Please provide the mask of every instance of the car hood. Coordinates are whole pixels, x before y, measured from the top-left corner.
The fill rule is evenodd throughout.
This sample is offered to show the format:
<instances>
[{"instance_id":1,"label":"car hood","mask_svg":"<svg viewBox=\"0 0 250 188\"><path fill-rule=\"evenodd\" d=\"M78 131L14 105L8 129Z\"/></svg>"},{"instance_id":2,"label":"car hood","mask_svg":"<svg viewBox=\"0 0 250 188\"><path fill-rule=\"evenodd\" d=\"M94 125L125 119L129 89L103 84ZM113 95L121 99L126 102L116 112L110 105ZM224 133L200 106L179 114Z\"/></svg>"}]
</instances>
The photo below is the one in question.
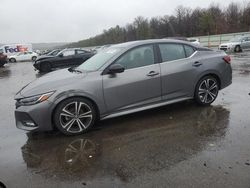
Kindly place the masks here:
<instances>
[{"instance_id":1,"label":"car hood","mask_svg":"<svg viewBox=\"0 0 250 188\"><path fill-rule=\"evenodd\" d=\"M53 58L56 56L52 56L42 55L43 56L40 56L35 60L38 61L46 59Z\"/></svg>"},{"instance_id":2,"label":"car hood","mask_svg":"<svg viewBox=\"0 0 250 188\"><path fill-rule=\"evenodd\" d=\"M71 72L67 69L64 69L56 71L47 74L33 81L24 87L16 94L15 99L23 98L41 94L56 90L63 86L76 83L80 79L86 76L88 74L84 73Z\"/></svg>"},{"instance_id":3,"label":"car hood","mask_svg":"<svg viewBox=\"0 0 250 188\"><path fill-rule=\"evenodd\" d=\"M240 42L230 42L226 43L223 43L219 46L232 46L240 44Z\"/></svg>"}]
</instances>

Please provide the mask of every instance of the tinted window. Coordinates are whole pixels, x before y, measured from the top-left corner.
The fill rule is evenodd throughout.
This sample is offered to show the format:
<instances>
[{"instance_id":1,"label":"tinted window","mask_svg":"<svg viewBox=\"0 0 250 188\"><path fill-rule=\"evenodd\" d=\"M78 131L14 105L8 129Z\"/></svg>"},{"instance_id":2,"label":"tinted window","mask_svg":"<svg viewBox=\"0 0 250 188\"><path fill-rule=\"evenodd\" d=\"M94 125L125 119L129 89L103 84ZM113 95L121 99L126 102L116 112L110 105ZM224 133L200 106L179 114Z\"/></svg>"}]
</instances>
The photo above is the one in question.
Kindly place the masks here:
<instances>
[{"instance_id":1,"label":"tinted window","mask_svg":"<svg viewBox=\"0 0 250 188\"><path fill-rule=\"evenodd\" d=\"M86 51L82 50L76 50L76 54L81 54L88 53Z\"/></svg>"},{"instance_id":2,"label":"tinted window","mask_svg":"<svg viewBox=\"0 0 250 188\"><path fill-rule=\"evenodd\" d=\"M178 44L159 44L160 52L161 52L162 60L163 62L167 61L171 61L181 59L187 57L185 56L185 52L183 46L184 45Z\"/></svg>"},{"instance_id":3,"label":"tinted window","mask_svg":"<svg viewBox=\"0 0 250 188\"><path fill-rule=\"evenodd\" d=\"M191 46L184 45L185 50L186 54L187 57L191 56L195 51Z\"/></svg>"},{"instance_id":4,"label":"tinted window","mask_svg":"<svg viewBox=\"0 0 250 188\"><path fill-rule=\"evenodd\" d=\"M130 69L145 66L154 64L154 54L153 45L147 45L149 46L144 46L136 48L131 50L125 54L115 62L118 64L120 64L126 68L124 69Z\"/></svg>"},{"instance_id":5,"label":"tinted window","mask_svg":"<svg viewBox=\"0 0 250 188\"><path fill-rule=\"evenodd\" d=\"M68 56L75 55L75 50L68 50L63 52L63 56Z\"/></svg>"}]
</instances>

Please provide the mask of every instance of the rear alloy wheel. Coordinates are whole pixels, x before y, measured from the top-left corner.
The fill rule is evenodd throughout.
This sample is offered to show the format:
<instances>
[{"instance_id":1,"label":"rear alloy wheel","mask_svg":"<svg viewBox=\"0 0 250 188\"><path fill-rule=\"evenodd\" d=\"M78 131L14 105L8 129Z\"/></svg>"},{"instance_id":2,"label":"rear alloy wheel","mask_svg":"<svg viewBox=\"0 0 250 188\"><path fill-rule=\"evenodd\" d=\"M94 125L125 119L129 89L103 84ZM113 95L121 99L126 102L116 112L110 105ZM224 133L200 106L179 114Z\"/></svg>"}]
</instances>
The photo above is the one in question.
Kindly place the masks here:
<instances>
[{"instance_id":1,"label":"rear alloy wheel","mask_svg":"<svg viewBox=\"0 0 250 188\"><path fill-rule=\"evenodd\" d=\"M32 59L32 61L36 61L37 57L35 56L33 56Z\"/></svg>"},{"instance_id":2,"label":"rear alloy wheel","mask_svg":"<svg viewBox=\"0 0 250 188\"><path fill-rule=\"evenodd\" d=\"M68 135L78 135L83 133L90 129L94 124L96 120L96 111L94 106L90 101L83 98L79 98L77 97L75 98L71 98L67 99L61 103L59 105L56 109L54 115L54 122L56 126L63 134Z\"/></svg>"},{"instance_id":3,"label":"rear alloy wheel","mask_svg":"<svg viewBox=\"0 0 250 188\"><path fill-rule=\"evenodd\" d=\"M11 58L9 61L13 63L17 62L16 61L16 59L15 58Z\"/></svg>"},{"instance_id":4,"label":"rear alloy wheel","mask_svg":"<svg viewBox=\"0 0 250 188\"><path fill-rule=\"evenodd\" d=\"M237 52L241 52L241 47L238 45L236 46L234 51Z\"/></svg>"},{"instance_id":5,"label":"rear alloy wheel","mask_svg":"<svg viewBox=\"0 0 250 188\"><path fill-rule=\"evenodd\" d=\"M207 76L203 78L198 82L198 83L196 87L195 94L195 100L198 104L203 105L209 105L214 102L218 95L219 87L218 80L211 76Z\"/></svg>"},{"instance_id":6,"label":"rear alloy wheel","mask_svg":"<svg viewBox=\"0 0 250 188\"><path fill-rule=\"evenodd\" d=\"M51 71L51 64L48 62L43 62L45 63L41 63L40 67L40 71L43 72L47 72Z\"/></svg>"}]
</instances>

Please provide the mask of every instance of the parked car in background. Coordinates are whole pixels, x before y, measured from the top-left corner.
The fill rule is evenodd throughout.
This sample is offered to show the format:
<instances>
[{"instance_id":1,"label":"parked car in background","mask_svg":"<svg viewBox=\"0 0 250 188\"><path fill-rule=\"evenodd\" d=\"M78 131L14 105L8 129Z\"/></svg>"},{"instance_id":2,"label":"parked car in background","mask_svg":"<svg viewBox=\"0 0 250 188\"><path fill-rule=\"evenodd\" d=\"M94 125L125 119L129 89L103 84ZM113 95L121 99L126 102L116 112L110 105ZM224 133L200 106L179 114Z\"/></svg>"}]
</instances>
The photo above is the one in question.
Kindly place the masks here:
<instances>
[{"instance_id":1,"label":"parked car in background","mask_svg":"<svg viewBox=\"0 0 250 188\"><path fill-rule=\"evenodd\" d=\"M77 49L74 48L70 49L65 49L61 51L54 56L55 55L50 55L42 56L38 57L34 64L33 65L35 68L41 72L48 72L55 68L69 67L76 66L81 64L88 59L94 55L96 53L81 49Z\"/></svg>"},{"instance_id":2,"label":"parked car in background","mask_svg":"<svg viewBox=\"0 0 250 188\"><path fill-rule=\"evenodd\" d=\"M198 38L189 38L188 41L196 45L201 45Z\"/></svg>"},{"instance_id":3,"label":"parked car in background","mask_svg":"<svg viewBox=\"0 0 250 188\"><path fill-rule=\"evenodd\" d=\"M14 55L9 56L9 60L10 62L25 61L35 61L37 59L38 55L37 53L33 52L20 52Z\"/></svg>"},{"instance_id":4,"label":"parked car in background","mask_svg":"<svg viewBox=\"0 0 250 188\"><path fill-rule=\"evenodd\" d=\"M236 37L232 38L229 42L220 44L219 47L220 50L223 50L229 52L240 52L245 49L250 49L250 36L239 36L241 37Z\"/></svg>"},{"instance_id":5,"label":"parked car in background","mask_svg":"<svg viewBox=\"0 0 250 188\"><path fill-rule=\"evenodd\" d=\"M197 46L185 41L175 40L161 40L149 40L129 42L115 45L100 52L79 66L74 68L59 70L39 78L29 84L17 93L15 97L16 103L16 108L15 115L17 127L26 130L41 130L46 131L51 130L55 127L63 133L67 135L75 135L83 133L90 129L98 119L105 119L153 108L186 100L194 99L198 104L206 106L214 102L220 90L228 86L232 83L232 69L230 63L230 57L224 51L214 51L210 49Z\"/></svg>"},{"instance_id":6,"label":"parked car in background","mask_svg":"<svg viewBox=\"0 0 250 188\"><path fill-rule=\"evenodd\" d=\"M7 57L8 56L2 53L4 52L0 51L0 67L4 66L4 64L6 64L8 62Z\"/></svg>"}]
</instances>

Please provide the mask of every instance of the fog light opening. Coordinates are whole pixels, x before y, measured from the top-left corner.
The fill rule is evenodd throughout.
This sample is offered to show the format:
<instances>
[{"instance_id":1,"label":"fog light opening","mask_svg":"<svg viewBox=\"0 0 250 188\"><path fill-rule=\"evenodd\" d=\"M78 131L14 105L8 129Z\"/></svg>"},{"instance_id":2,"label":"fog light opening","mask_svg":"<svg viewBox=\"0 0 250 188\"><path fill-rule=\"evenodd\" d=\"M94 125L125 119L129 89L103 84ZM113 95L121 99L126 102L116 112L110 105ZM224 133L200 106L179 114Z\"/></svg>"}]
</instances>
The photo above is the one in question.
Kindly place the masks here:
<instances>
[{"instance_id":1,"label":"fog light opening","mask_svg":"<svg viewBox=\"0 0 250 188\"><path fill-rule=\"evenodd\" d=\"M28 127L36 127L35 123L32 121L23 121L23 124Z\"/></svg>"}]
</instances>

